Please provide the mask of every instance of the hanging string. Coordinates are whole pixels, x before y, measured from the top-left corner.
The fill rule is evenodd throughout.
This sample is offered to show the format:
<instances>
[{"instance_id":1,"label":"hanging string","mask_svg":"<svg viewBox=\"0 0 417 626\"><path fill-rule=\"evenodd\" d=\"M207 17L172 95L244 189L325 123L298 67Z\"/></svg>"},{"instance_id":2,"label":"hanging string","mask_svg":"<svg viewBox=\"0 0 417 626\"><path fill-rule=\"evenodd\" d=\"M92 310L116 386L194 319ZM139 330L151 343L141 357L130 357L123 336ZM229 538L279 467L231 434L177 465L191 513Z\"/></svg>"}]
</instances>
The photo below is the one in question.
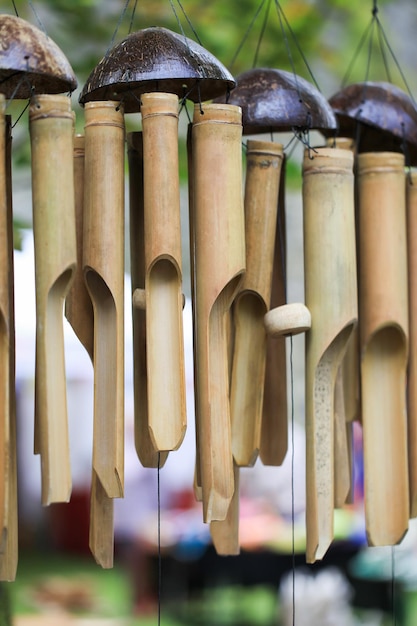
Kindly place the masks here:
<instances>
[{"instance_id":1,"label":"hanging string","mask_svg":"<svg viewBox=\"0 0 417 626\"><path fill-rule=\"evenodd\" d=\"M268 20L270 9L271 4L271 0L268 0L268 2L263 22L259 38L257 44L255 52L254 59L252 67L256 67L261 43L262 42L266 27Z\"/></svg>"},{"instance_id":2,"label":"hanging string","mask_svg":"<svg viewBox=\"0 0 417 626\"><path fill-rule=\"evenodd\" d=\"M108 48L105 55L107 57L114 44L117 34L122 23L126 15L128 7L130 3L130 0L126 0L123 8L119 17L116 27L114 31Z\"/></svg>"},{"instance_id":3,"label":"hanging string","mask_svg":"<svg viewBox=\"0 0 417 626\"><path fill-rule=\"evenodd\" d=\"M290 387L291 417L291 444L292 448L291 453L291 519L292 523L291 534L292 556L292 626L295 626L296 612L295 581L295 569L296 565L295 560L295 436L294 423L295 419L294 410L294 379L293 356L293 338L290 334Z\"/></svg>"},{"instance_id":4,"label":"hanging string","mask_svg":"<svg viewBox=\"0 0 417 626\"><path fill-rule=\"evenodd\" d=\"M252 19L244 35L244 36L235 53L230 64L230 69L232 70L238 56L249 35L250 34L255 23L261 11L264 4L265 4L266 0L262 0Z\"/></svg>"},{"instance_id":5,"label":"hanging string","mask_svg":"<svg viewBox=\"0 0 417 626\"><path fill-rule=\"evenodd\" d=\"M197 41L200 45L202 45L201 41L190 19L182 5L182 3L178 0L177 0L177 4L178 4L187 22Z\"/></svg>"},{"instance_id":6,"label":"hanging string","mask_svg":"<svg viewBox=\"0 0 417 626\"><path fill-rule=\"evenodd\" d=\"M396 604L395 581L395 550L394 546L391 546L391 587L392 609L392 613L393 625L395 626L397 625L396 612Z\"/></svg>"},{"instance_id":7,"label":"hanging string","mask_svg":"<svg viewBox=\"0 0 417 626\"><path fill-rule=\"evenodd\" d=\"M28 0L28 3L36 19L41 30L46 34L46 30L31 0Z\"/></svg>"},{"instance_id":8,"label":"hanging string","mask_svg":"<svg viewBox=\"0 0 417 626\"><path fill-rule=\"evenodd\" d=\"M133 25L137 7L138 0L135 0L134 6L132 12L129 28L129 34L131 34L133 29Z\"/></svg>"},{"instance_id":9,"label":"hanging string","mask_svg":"<svg viewBox=\"0 0 417 626\"><path fill-rule=\"evenodd\" d=\"M19 17L18 11L15 3L15 0L12 0L12 4L15 12L16 17Z\"/></svg>"},{"instance_id":10,"label":"hanging string","mask_svg":"<svg viewBox=\"0 0 417 626\"><path fill-rule=\"evenodd\" d=\"M161 543L161 505L160 482L160 452L158 452L157 477L157 499L158 503L157 520L157 533L158 567L158 626L160 626L161 620L161 605L162 583L162 566Z\"/></svg>"}]
</instances>

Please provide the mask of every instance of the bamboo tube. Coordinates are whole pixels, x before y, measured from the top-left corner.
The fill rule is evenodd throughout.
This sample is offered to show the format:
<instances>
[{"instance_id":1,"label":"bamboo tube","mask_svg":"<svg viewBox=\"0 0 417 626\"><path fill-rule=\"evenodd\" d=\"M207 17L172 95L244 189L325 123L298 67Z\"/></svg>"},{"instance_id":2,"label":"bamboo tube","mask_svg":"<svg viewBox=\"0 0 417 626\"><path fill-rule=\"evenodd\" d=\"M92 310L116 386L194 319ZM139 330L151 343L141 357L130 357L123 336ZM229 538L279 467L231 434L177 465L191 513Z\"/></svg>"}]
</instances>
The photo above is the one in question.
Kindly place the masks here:
<instances>
[{"instance_id":1,"label":"bamboo tube","mask_svg":"<svg viewBox=\"0 0 417 626\"><path fill-rule=\"evenodd\" d=\"M93 468L107 496L111 497L123 497L124 467L124 264L124 117L120 104L111 101L87 103L85 107L85 170L83 263L85 279L93 305L94 315L94 423Z\"/></svg>"},{"instance_id":2,"label":"bamboo tube","mask_svg":"<svg viewBox=\"0 0 417 626\"><path fill-rule=\"evenodd\" d=\"M84 176L85 154L85 137L77 134L74 139L74 186L75 208L77 255L77 266L72 284L65 301L65 314L75 333L93 361L94 339L94 316L92 302L85 281L83 267L84 211Z\"/></svg>"},{"instance_id":3,"label":"bamboo tube","mask_svg":"<svg viewBox=\"0 0 417 626\"><path fill-rule=\"evenodd\" d=\"M278 204L279 181L283 154L283 145L270 142L249 140L247 146L247 171L245 189L245 230L246 252L246 272L233 306L234 334L234 345L230 395L233 457L238 466L253 466L258 456L261 440L261 431L266 358L266 333L263 321L270 304Z\"/></svg>"},{"instance_id":4,"label":"bamboo tube","mask_svg":"<svg viewBox=\"0 0 417 626\"><path fill-rule=\"evenodd\" d=\"M357 320L356 253L355 244L353 170L353 156L351 151L323 148L312 151L306 151L303 164L304 252L306 306L311 312L312 326L306 337L306 451L307 509L306 513L307 535L307 545L306 554L308 563L323 558L333 538L334 479L334 390L337 372L345 351L347 342Z\"/></svg>"},{"instance_id":5,"label":"bamboo tube","mask_svg":"<svg viewBox=\"0 0 417 626\"><path fill-rule=\"evenodd\" d=\"M178 154L178 98L175 94L157 93L142 94L141 103L143 141L143 187L145 258L146 338L148 421L150 434L155 450L160 451L175 450L181 445L186 429L185 383L182 310L181 241Z\"/></svg>"},{"instance_id":6,"label":"bamboo tube","mask_svg":"<svg viewBox=\"0 0 417 626\"><path fill-rule=\"evenodd\" d=\"M194 298L196 345L196 384L198 400L198 417L196 425L198 431L199 457L203 502L203 515L206 522L225 519L234 491L233 467L230 419L228 345L227 328L230 308L240 284L245 267L244 217L242 190L241 134L241 110L238 106L211 104L201 110L199 105L195 105L192 135L194 228Z\"/></svg>"},{"instance_id":7,"label":"bamboo tube","mask_svg":"<svg viewBox=\"0 0 417 626\"><path fill-rule=\"evenodd\" d=\"M14 298L13 231L11 165L11 118L5 115L5 98L0 95L0 254L1 258L0 267L0 354L2 375L0 385L0 421L1 425L0 442L2 453L0 496L1 511L0 581L15 581L18 558L18 514L17 491L17 458L15 383L15 343Z\"/></svg>"},{"instance_id":8,"label":"bamboo tube","mask_svg":"<svg viewBox=\"0 0 417 626\"><path fill-rule=\"evenodd\" d=\"M407 423L405 399L406 372L408 352L408 304L404 157L399 153L362 153L358 157L358 169L360 260L359 285L361 367L361 385L365 489L365 518L369 545L392 545L399 542L407 531L409 515L409 494L407 448Z\"/></svg>"},{"instance_id":9,"label":"bamboo tube","mask_svg":"<svg viewBox=\"0 0 417 626\"><path fill-rule=\"evenodd\" d=\"M266 364L260 450L259 455L261 460L264 465L278 466L282 464L287 452L288 444L288 421L286 344L285 337L281 336L277 338L273 337L267 332ZM284 154L281 170L278 204L278 214L275 241L270 308L272 310L285 304L286 300L286 239L285 216L285 170L286 162Z\"/></svg>"},{"instance_id":10,"label":"bamboo tube","mask_svg":"<svg viewBox=\"0 0 417 626\"><path fill-rule=\"evenodd\" d=\"M212 521L210 524L210 532L213 544L217 554L223 556L230 556L240 554L239 531L239 523L240 505L239 494L240 470L236 463L234 463L234 493L225 519L221 521Z\"/></svg>"},{"instance_id":11,"label":"bamboo tube","mask_svg":"<svg viewBox=\"0 0 417 626\"><path fill-rule=\"evenodd\" d=\"M68 501L71 493L71 476L68 431L63 327L63 306L76 266L76 245L73 174L73 131L74 119L69 98L62 96L41 95L32 98L29 111L30 130L32 153L32 178L33 224L35 248L36 308L35 434L35 451L41 453L42 481L42 501L44 505L60 501Z\"/></svg>"},{"instance_id":12,"label":"bamboo tube","mask_svg":"<svg viewBox=\"0 0 417 626\"><path fill-rule=\"evenodd\" d=\"M416 324L417 316L417 247L416 243L417 221L417 172L413 171L407 177L406 195L407 217L407 229L408 269L409 311L409 351L407 397L408 415L408 452L409 474L410 504L410 517L417 517L417 328Z\"/></svg>"},{"instance_id":13,"label":"bamboo tube","mask_svg":"<svg viewBox=\"0 0 417 626\"><path fill-rule=\"evenodd\" d=\"M133 345L134 401L135 445L139 460L144 467L158 467L158 454L160 458L160 467L164 464L169 452L159 453L154 446L149 428L147 388L146 343L146 297L142 306L135 306L134 301L136 295L145 293L145 245L144 222L143 189L143 144L141 132L133 132L128 134L129 187L130 209L130 245L131 267Z\"/></svg>"},{"instance_id":14,"label":"bamboo tube","mask_svg":"<svg viewBox=\"0 0 417 626\"><path fill-rule=\"evenodd\" d=\"M91 299L85 281L83 269L84 215L84 180L85 158L85 136L77 135L74 139L74 175L77 257L77 268L71 288L66 298L65 309L66 316L77 336L93 362L94 352L94 314ZM93 469L90 499L90 516L89 545L97 563L104 568L113 567L114 539L113 510L113 500L107 497L95 471Z\"/></svg>"}]
</instances>

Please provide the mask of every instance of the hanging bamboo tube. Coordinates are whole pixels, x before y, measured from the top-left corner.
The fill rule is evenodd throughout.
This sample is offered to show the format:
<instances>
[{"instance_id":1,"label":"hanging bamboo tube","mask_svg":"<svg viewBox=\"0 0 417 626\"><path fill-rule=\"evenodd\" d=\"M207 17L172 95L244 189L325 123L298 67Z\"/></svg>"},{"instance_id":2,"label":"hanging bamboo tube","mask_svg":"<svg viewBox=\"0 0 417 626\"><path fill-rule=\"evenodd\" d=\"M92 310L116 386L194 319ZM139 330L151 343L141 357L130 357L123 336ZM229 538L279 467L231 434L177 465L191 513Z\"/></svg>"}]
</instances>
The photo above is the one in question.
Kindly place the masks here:
<instances>
[{"instance_id":1,"label":"hanging bamboo tube","mask_svg":"<svg viewBox=\"0 0 417 626\"><path fill-rule=\"evenodd\" d=\"M94 313L94 416L93 469L108 498L123 497L124 467L124 158L124 120L123 111L119 103L106 101L87 103L85 107L85 167L83 263L85 279L92 300Z\"/></svg>"},{"instance_id":2,"label":"hanging bamboo tube","mask_svg":"<svg viewBox=\"0 0 417 626\"><path fill-rule=\"evenodd\" d=\"M186 428L185 385L182 309L183 304L182 289L180 209L178 155L178 98L175 94L163 93L148 93L141 96L141 104L143 143L143 186L145 266L146 348L147 386L147 406L149 430L154 449L159 452L177 449L181 445Z\"/></svg>"},{"instance_id":3,"label":"hanging bamboo tube","mask_svg":"<svg viewBox=\"0 0 417 626\"><path fill-rule=\"evenodd\" d=\"M94 315L92 302L85 281L83 269L84 212L84 176L85 154L85 137L77 134L74 138L74 186L77 256L77 266L72 284L65 301L65 314L75 333L93 361L94 341Z\"/></svg>"},{"instance_id":4,"label":"hanging bamboo tube","mask_svg":"<svg viewBox=\"0 0 417 626\"><path fill-rule=\"evenodd\" d=\"M83 269L84 215L84 180L85 158L85 137L77 134L74 139L74 184L77 250L77 268L72 285L65 302L65 314L74 331L93 362L94 352L94 315L92 302L85 281ZM93 469L90 499L90 514L89 545L97 563L104 568L110 568L113 564L114 542L113 507L113 500L107 496L94 470Z\"/></svg>"},{"instance_id":5,"label":"hanging bamboo tube","mask_svg":"<svg viewBox=\"0 0 417 626\"><path fill-rule=\"evenodd\" d=\"M365 517L368 542L372 545L393 545L401 540L408 528L409 510L409 491L407 457L407 423L405 397L408 344L408 303L404 156L398 153L381 153L358 154L358 172L360 259L359 285L362 413L364 460Z\"/></svg>"},{"instance_id":6,"label":"hanging bamboo tube","mask_svg":"<svg viewBox=\"0 0 417 626\"><path fill-rule=\"evenodd\" d=\"M260 449L266 357L266 334L263 321L270 304L278 204L279 181L283 156L283 145L270 142L249 140L247 144L247 168L244 205L245 213L246 272L233 306L234 340L233 361L230 394L233 456L238 466L251 466L255 463Z\"/></svg>"},{"instance_id":7,"label":"hanging bamboo tube","mask_svg":"<svg viewBox=\"0 0 417 626\"><path fill-rule=\"evenodd\" d=\"M192 134L192 192L194 244L194 304L196 351L196 382L198 405L196 423L204 521L225 520L234 491L229 392L228 334L227 330L231 304L240 285L245 268L244 218L242 184L241 142L242 132L240 107L216 104L195 105Z\"/></svg>"},{"instance_id":8,"label":"hanging bamboo tube","mask_svg":"<svg viewBox=\"0 0 417 626\"><path fill-rule=\"evenodd\" d=\"M35 247L36 315L35 426L35 451L41 453L42 481L42 504L69 500L71 491L71 475L68 430L63 325L63 306L76 266L76 249L73 172L73 131L74 119L69 98L65 96L40 95L32 98L29 113L32 159L33 226Z\"/></svg>"},{"instance_id":9,"label":"hanging bamboo tube","mask_svg":"<svg viewBox=\"0 0 417 626\"><path fill-rule=\"evenodd\" d=\"M0 355L2 375L0 385L0 422L1 426L0 441L2 456L0 495L1 535L0 558L0 581L15 581L18 558L17 471L16 409L15 396L15 334L14 309L13 226L11 176L11 118L5 115L6 100L0 94L0 253L1 257L0 268Z\"/></svg>"},{"instance_id":10,"label":"hanging bamboo tube","mask_svg":"<svg viewBox=\"0 0 417 626\"><path fill-rule=\"evenodd\" d=\"M406 195L407 219L408 278L409 302L409 350L407 396L408 416L408 452L409 474L410 504L410 517L417 517L417 327L416 323L417 315L417 290L416 286L417 276L417 247L416 243L417 221L417 172L413 171L407 175Z\"/></svg>"},{"instance_id":11,"label":"hanging bamboo tube","mask_svg":"<svg viewBox=\"0 0 417 626\"><path fill-rule=\"evenodd\" d=\"M267 332L266 347L266 364L260 448L259 455L261 460L264 465L278 466L282 464L288 450L288 426L286 341L284 336L274 338ZM285 155L283 155L279 188L277 225L275 239L270 306L271 310L285 304L286 300L286 237L285 214L285 170L286 162Z\"/></svg>"},{"instance_id":12,"label":"hanging bamboo tube","mask_svg":"<svg viewBox=\"0 0 417 626\"><path fill-rule=\"evenodd\" d=\"M147 390L146 341L146 301L136 307L135 302L137 297L145 293L145 245L144 222L143 189L143 141L141 132L133 132L128 134L129 187L130 211L130 218L129 222L130 238L132 305L133 345L134 390L134 419L135 445L138 457L144 467L158 467L158 455L160 467L163 465L169 452L158 453L154 446L149 428Z\"/></svg>"},{"instance_id":13,"label":"hanging bamboo tube","mask_svg":"<svg viewBox=\"0 0 417 626\"><path fill-rule=\"evenodd\" d=\"M312 326L306 337L306 451L307 509L306 513L307 539L306 556L308 563L323 558L333 538L334 482L334 399L336 375L345 351L348 339L357 321L356 255L355 240L353 169L353 156L350 151L326 148L306 152L303 164L304 254L306 305L311 312Z\"/></svg>"}]
</instances>

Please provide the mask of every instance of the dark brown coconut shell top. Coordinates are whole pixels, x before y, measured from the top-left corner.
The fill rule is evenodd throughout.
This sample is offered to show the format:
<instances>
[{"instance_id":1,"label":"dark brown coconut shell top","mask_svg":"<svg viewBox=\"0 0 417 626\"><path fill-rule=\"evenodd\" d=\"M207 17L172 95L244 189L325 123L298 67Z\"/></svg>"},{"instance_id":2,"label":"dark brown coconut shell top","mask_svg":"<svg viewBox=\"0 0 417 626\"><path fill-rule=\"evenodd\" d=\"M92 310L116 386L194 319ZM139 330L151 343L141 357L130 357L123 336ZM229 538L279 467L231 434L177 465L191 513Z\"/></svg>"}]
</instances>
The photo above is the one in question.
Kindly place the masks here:
<instances>
[{"instance_id":1,"label":"dark brown coconut shell top","mask_svg":"<svg viewBox=\"0 0 417 626\"><path fill-rule=\"evenodd\" d=\"M244 134L253 134L290 131L294 129L335 129L337 125L334 114L326 99L317 88L301 77L287 71L268 68L254 68L243 73L237 77L237 86L231 94L228 102L242 108Z\"/></svg>"},{"instance_id":2,"label":"dark brown coconut shell top","mask_svg":"<svg viewBox=\"0 0 417 626\"><path fill-rule=\"evenodd\" d=\"M358 143L357 148L358 152L379 151L404 151L404 145L412 164L417 163L417 108L411 97L395 85L384 82L365 82L352 84L343 89L330 98L329 103L332 107L336 115L339 127L338 134L356 139Z\"/></svg>"},{"instance_id":3,"label":"dark brown coconut shell top","mask_svg":"<svg viewBox=\"0 0 417 626\"><path fill-rule=\"evenodd\" d=\"M80 96L81 105L93 100L123 100L125 113L136 112L140 109L140 94L148 92L162 92L175 93L181 98L185 97L195 102L210 100L234 88L235 80L225 67L210 53L197 43L186 37L161 27L151 27L131 34L111 49L90 74Z\"/></svg>"},{"instance_id":4,"label":"dark brown coconut shell top","mask_svg":"<svg viewBox=\"0 0 417 626\"><path fill-rule=\"evenodd\" d=\"M28 99L35 93L42 94L57 94L74 91L77 85L74 73L66 57L57 45L39 29L22 19L11 15L1 14L0 19L0 90L7 98Z\"/></svg>"}]
</instances>

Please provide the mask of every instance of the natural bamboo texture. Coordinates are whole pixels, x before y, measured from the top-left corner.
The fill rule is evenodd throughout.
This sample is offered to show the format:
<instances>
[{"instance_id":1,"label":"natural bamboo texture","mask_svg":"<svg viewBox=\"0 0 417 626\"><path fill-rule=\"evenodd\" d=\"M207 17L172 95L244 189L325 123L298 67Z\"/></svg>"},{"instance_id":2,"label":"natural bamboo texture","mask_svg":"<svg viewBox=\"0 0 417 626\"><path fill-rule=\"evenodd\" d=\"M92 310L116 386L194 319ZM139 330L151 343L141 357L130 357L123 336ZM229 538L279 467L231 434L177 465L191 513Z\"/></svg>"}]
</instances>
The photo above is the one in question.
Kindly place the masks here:
<instances>
[{"instance_id":1,"label":"natural bamboo texture","mask_svg":"<svg viewBox=\"0 0 417 626\"><path fill-rule=\"evenodd\" d=\"M323 148L306 151L303 164L304 256L305 280L305 300L312 317L312 326L306 337L306 468L307 508L306 512L307 542L306 556L309 563L323 558L333 539L334 487L334 400L336 375L346 349L348 339L357 322L357 295L354 203L353 154L346 150Z\"/></svg>"},{"instance_id":2,"label":"natural bamboo texture","mask_svg":"<svg viewBox=\"0 0 417 626\"><path fill-rule=\"evenodd\" d=\"M0 482L0 514L1 518L0 571L0 581L13 581L16 575L18 556L17 478L16 456L17 452L16 427L15 378L15 337L14 304L13 227L11 177L11 118L5 115L6 105L4 96L0 95L0 358L2 375L0 382L0 447L1 451Z\"/></svg>"},{"instance_id":3,"label":"natural bamboo texture","mask_svg":"<svg viewBox=\"0 0 417 626\"><path fill-rule=\"evenodd\" d=\"M158 453L154 445L149 428L148 414L146 348L146 306L145 283L145 244L144 221L143 186L143 144L141 132L133 132L128 134L129 192L130 220L129 219L130 237L131 277L132 299L133 355L134 403L134 421L135 445L139 460L144 467L158 467L158 455L161 468L169 452ZM138 294L141 296L141 303L136 302Z\"/></svg>"},{"instance_id":4,"label":"natural bamboo texture","mask_svg":"<svg viewBox=\"0 0 417 626\"><path fill-rule=\"evenodd\" d=\"M235 487L233 496L225 519L221 521L212 521L210 524L210 532L213 545L218 555L227 556L236 555L240 553L239 533L239 524L240 504L239 494L240 470L236 463L234 463L234 483Z\"/></svg>"},{"instance_id":5,"label":"natural bamboo texture","mask_svg":"<svg viewBox=\"0 0 417 626\"><path fill-rule=\"evenodd\" d=\"M32 180L33 226L35 249L36 323L35 410L35 451L41 454L42 484L42 503L46 505L53 502L68 501L71 493L71 478L66 389L63 325L63 307L76 267L76 243L73 172L73 148L74 118L69 97L64 96L39 95L32 98L29 111L29 116L32 156Z\"/></svg>"},{"instance_id":6,"label":"natural bamboo texture","mask_svg":"<svg viewBox=\"0 0 417 626\"><path fill-rule=\"evenodd\" d=\"M278 466L282 464L286 455L288 447L288 418L286 341L284 336L274 337L267 332L266 346L266 364L261 432L261 441L259 455L261 460L264 465ZM278 212L273 265L272 286L270 302L270 310L275 309L285 304L286 300L286 234L285 211L285 180L286 158L284 154L281 170L278 203Z\"/></svg>"},{"instance_id":7,"label":"natural bamboo texture","mask_svg":"<svg viewBox=\"0 0 417 626\"><path fill-rule=\"evenodd\" d=\"M186 429L185 381L182 303L181 239L178 149L178 118L179 104L177 95L164 93L149 93L141 95L142 132L143 136L143 184L145 267L146 329L147 398L148 421L150 434L155 450L163 452L176 449L181 445Z\"/></svg>"},{"instance_id":8,"label":"natural bamboo texture","mask_svg":"<svg viewBox=\"0 0 417 626\"><path fill-rule=\"evenodd\" d=\"M408 352L408 313L407 258L404 157L398 153L380 153L358 154L358 174L360 258L359 287L361 376L361 386L364 464L365 516L367 537L370 545L393 545L401 540L408 528L409 510L409 490L407 452L406 376Z\"/></svg>"},{"instance_id":9,"label":"natural bamboo texture","mask_svg":"<svg viewBox=\"0 0 417 626\"><path fill-rule=\"evenodd\" d=\"M74 139L74 185L77 255L77 266L73 281L65 302L65 314L79 340L93 361L94 341L94 315L92 302L86 285L83 268L84 212L84 177L85 155L85 137L77 134Z\"/></svg>"},{"instance_id":10,"label":"natural bamboo texture","mask_svg":"<svg viewBox=\"0 0 417 626\"><path fill-rule=\"evenodd\" d=\"M193 211L192 222L195 242L191 246L194 256L194 307L197 402L197 417L196 422L203 504L203 515L206 522L225 519L234 491L233 464L231 441L229 387L228 324L231 305L240 285L245 268L245 249L241 141L242 136L241 109L232 105L208 104L201 107L196 105L194 111L192 138L192 203Z\"/></svg>"},{"instance_id":11,"label":"natural bamboo texture","mask_svg":"<svg viewBox=\"0 0 417 626\"><path fill-rule=\"evenodd\" d=\"M417 239L417 174L414 170L407 177L406 196L407 220L408 279L409 301L409 350L407 396L408 420L408 451L409 473L410 505L410 517L417 517Z\"/></svg>"},{"instance_id":12,"label":"natural bamboo texture","mask_svg":"<svg viewBox=\"0 0 417 626\"><path fill-rule=\"evenodd\" d=\"M281 166L283 158L283 145L271 142L249 140L247 146L247 163L244 204L245 216L246 272L233 306L234 342L230 397L232 433L232 449L235 462L239 466L252 466L257 459L260 447L266 360L266 332L264 326L264 317L270 305L278 205L278 197Z\"/></svg>"},{"instance_id":13,"label":"natural bamboo texture","mask_svg":"<svg viewBox=\"0 0 417 626\"><path fill-rule=\"evenodd\" d=\"M94 316L94 416L93 469L106 495L110 498L123 496L124 470L124 116L120 103L106 101L87 103L85 107L85 167L83 264L86 283L93 304Z\"/></svg>"},{"instance_id":14,"label":"natural bamboo texture","mask_svg":"<svg viewBox=\"0 0 417 626\"><path fill-rule=\"evenodd\" d=\"M83 269L84 215L84 180L85 158L85 137L77 134L74 139L74 186L77 248L77 268L72 285L66 299L65 306L65 314L74 331L93 362L94 354L94 315L92 302L86 284ZM107 497L95 471L92 470L90 501L90 517L89 544L96 561L104 568L110 568L113 564L114 542L113 509L113 500Z\"/></svg>"}]
</instances>

